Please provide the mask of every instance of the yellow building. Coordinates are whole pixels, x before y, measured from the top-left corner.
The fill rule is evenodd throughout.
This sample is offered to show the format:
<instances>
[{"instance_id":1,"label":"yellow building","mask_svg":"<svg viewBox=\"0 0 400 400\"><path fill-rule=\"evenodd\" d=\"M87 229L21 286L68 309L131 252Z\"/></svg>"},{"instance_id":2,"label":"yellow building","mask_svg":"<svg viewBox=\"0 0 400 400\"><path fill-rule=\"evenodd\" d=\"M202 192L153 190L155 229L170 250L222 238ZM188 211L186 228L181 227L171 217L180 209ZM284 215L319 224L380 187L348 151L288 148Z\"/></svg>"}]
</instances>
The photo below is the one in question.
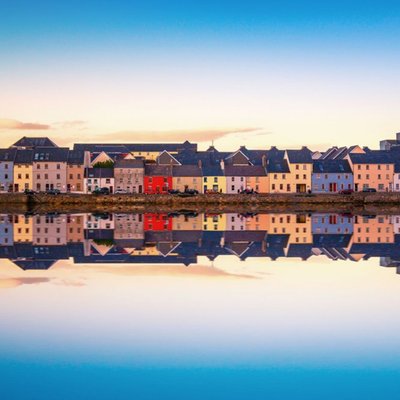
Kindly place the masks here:
<instances>
[{"instance_id":1,"label":"yellow building","mask_svg":"<svg viewBox=\"0 0 400 400\"><path fill-rule=\"evenodd\" d=\"M187 189L191 189L196 190L200 193L203 193L203 185L202 172L201 168L197 165L174 165L172 170L173 180L172 184L173 189L179 190L183 192Z\"/></svg>"},{"instance_id":2,"label":"yellow building","mask_svg":"<svg viewBox=\"0 0 400 400\"><path fill-rule=\"evenodd\" d=\"M33 221L31 217L26 216L22 214L14 215L13 226L14 242L33 242Z\"/></svg>"},{"instance_id":3,"label":"yellow building","mask_svg":"<svg viewBox=\"0 0 400 400\"><path fill-rule=\"evenodd\" d=\"M290 185L290 192L297 193L304 193L312 189L312 177L313 167L312 154L310 150L304 147L300 150L286 150L285 155L285 159L287 160L290 172L287 177L286 185Z\"/></svg>"},{"instance_id":4,"label":"yellow building","mask_svg":"<svg viewBox=\"0 0 400 400\"><path fill-rule=\"evenodd\" d=\"M227 226L226 219L226 213L219 214L209 213L205 213L201 216L203 216L203 230L206 231L225 231Z\"/></svg>"},{"instance_id":5,"label":"yellow building","mask_svg":"<svg viewBox=\"0 0 400 400\"><path fill-rule=\"evenodd\" d=\"M268 234L289 234L289 244L309 244L313 242L312 229L312 219L310 215L306 214L268 214L269 220L269 227Z\"/></svg>"},{"instance_id":6,"label":"yellow building","mask_svg":"<svg viewBox=\"0 0 400 400\"><path fill-rule=\"evenodd\" d=\"M14 181L14 192L20 192L26 189L33 189L33 150L18 150L15 157L14 165L13 169Z\"/></svg>"}]
</instances>

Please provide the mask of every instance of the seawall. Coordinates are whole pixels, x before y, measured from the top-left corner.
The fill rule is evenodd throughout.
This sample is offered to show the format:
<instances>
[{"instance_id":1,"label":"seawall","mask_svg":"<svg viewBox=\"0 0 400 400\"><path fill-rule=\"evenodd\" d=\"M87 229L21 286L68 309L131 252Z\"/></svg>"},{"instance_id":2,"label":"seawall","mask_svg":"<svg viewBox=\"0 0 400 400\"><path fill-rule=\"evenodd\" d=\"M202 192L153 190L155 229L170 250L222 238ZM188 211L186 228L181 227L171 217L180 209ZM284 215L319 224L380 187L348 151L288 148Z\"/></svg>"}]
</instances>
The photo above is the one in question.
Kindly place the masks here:
<instances>
[{"instance_id":1,"label":"seawall","mask_svg":"<svg viewBox=\"0 0 400 400\"><path fill-rule=\"evenodd\" d=\"M250 195L228 194L199 195L190 197L182 197L175 195L119 195L61 194L56 196L41 194L29 196L19 193L5 193L0 195L0 211L6 212L15 208L19 209L59 211L78 210L82 211L103 209L116 210L149 211L191 209L202 210L247 211L269 211L293 209L306 210L352 211L354 209L368 209L393 213L400 212L400 193L355 193L351 195L323 194L266 194Z\"/></svg>"}]
</instances>

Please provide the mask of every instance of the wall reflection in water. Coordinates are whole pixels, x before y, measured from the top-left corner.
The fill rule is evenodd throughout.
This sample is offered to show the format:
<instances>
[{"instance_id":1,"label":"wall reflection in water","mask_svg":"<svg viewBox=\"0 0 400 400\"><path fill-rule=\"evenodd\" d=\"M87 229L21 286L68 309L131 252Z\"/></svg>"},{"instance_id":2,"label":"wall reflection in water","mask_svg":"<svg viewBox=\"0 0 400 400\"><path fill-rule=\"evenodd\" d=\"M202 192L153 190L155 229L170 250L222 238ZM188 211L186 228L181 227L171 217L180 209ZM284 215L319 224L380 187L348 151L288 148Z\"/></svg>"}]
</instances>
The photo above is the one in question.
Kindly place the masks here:
<instances>
[{"instance_id":1,"label":"wall reflection in water","mask_svg":"<svg viewBox=\"0 0 400 400\"><path fill-rule=\"evenodd\" d=\"M242 260L253 258L264 258L268 261L280 258L295 258L306 260L313 256L326 257L333 260L346 260L357 261L374 257L380 257L380 265L398 267L400 259L400 215L361 215L320 213L310 214L266 214L206 213L184 212L180 213L159 213L129 214L107 213L90 214L86 213L33 215L25 214L0 214L0 257L10 260L23 270L48 269L59 260L72 259L74 264L91 263L120 263L183 264L187 266L198 263L198 257L204 256L211 260L224 256L233 255Z\"/></svg>"}]
</instances>

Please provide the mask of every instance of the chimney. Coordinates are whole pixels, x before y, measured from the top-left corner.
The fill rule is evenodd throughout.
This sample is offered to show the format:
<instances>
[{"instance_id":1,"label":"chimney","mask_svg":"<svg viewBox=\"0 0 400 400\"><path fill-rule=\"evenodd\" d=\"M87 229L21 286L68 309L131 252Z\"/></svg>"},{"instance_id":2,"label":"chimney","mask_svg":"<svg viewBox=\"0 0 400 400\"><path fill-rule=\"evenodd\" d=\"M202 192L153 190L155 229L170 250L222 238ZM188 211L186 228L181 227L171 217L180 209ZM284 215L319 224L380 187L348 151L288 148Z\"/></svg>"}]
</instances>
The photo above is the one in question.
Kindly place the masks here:
<instances>
[{"instance_id":1,"label":"chimney","mask_svg":"<svg viewBox=\"0 0 400 400\"><path fill-rule=\"evenodd\" d=\"M224 170L224 168L225 164L223 158L220 162L221 169Z\"/></svg>"},{"instance_id":2,"label":"chimney","mask_svg":"<svg viewBox=\"0 0 400 400\"><path fill-rule=\"evenodd\" d=\"M265 153L263 156L262 154L262 166L265 167L267 162Z\"/></svg>"},{"instance_id":3,"label":"chimney","mask_svg":"<svg viewBox=\"0 0 400 400\"><path fill-rule=\"evenodd\" d=\"M200 158L198 161L198 167L201 168L202 168L202 161Z\"/></svg>"}]
</instances>

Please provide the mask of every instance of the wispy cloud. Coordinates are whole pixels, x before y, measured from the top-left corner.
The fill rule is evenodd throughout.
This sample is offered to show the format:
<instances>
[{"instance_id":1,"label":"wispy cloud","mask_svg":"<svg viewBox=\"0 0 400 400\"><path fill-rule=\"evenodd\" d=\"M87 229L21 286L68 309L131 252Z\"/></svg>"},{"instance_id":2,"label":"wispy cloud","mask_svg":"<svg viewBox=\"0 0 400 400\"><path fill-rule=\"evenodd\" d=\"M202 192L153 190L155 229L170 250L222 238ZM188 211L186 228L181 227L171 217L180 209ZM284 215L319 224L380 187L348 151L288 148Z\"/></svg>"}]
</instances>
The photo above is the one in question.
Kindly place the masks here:
<instances>
[{"instance_id":1,"label":"wispy cloud","mask_svg":"<svg viewBox=\"0 0 400 400\"><path fill-rule=\"evenodd\" d=\"M194 142L205 142L215 140L233 134L240 134L256 132L262 128L252 127L232 127L230 128L195 129L179 130L167 130L169 131L151 130L144 131L130 130L118 131L106 134L98 135L96 140L103 142L155 142L159 141L170 142L176 142L188 140Z\"/></svg>"},{"instance_id":2,"label":"wispy cloud","mask_svg":"<svg viewBox=\"0 0 400 400\"><path fill-rule=\"evenodd\" d=\"M8 278L0 279L0 289L13 288L24 285L38 284L50 282L50 278L44 278L46 277L41 278L37 277L26 277L24 278Z\"/></svg>"},{"instance_id":3,"label":"wispy cloud","mask_svg":"<svg viewBox=\"0 0 400 400\"><path fill-rule=\"evenodd\" d=\"M46 124L39 123L33 122L22 122L17 120L11 119L0 119L0 130L46 130L50 129L50 125Z\"/></svg>"},{"instance_id":4,"label":"wispy cloud","mask_svg":"<svg viewBox=\"0 0 400 400\"><path fill-rule=\"evenodd\" d=\"M78 120L74 120L70 121L66 121L56 122L52 124L52 128L66 130L72 130L74 131L87 129L88 125L88 121Z\"/></svg>"}]
</instances>

